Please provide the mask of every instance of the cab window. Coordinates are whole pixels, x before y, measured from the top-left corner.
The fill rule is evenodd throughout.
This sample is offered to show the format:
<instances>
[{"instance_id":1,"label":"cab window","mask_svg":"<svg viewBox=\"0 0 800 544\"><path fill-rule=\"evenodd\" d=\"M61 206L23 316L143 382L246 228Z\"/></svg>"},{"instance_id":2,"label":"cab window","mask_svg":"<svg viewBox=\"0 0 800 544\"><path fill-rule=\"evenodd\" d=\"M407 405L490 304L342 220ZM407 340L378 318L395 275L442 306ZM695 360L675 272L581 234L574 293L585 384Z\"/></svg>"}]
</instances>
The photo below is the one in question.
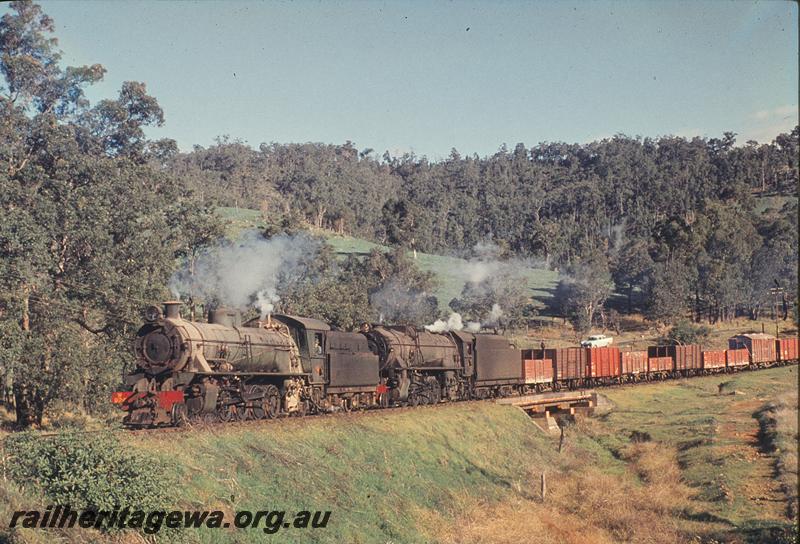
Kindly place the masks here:
<instances>
[{"instance_id":1,"label":"cab window","mask_svg":"<svg viewBox=\"0 0 800 544\"><path fill-rule=\"evenodd\" d=\"M312 357L322 356L324 352L324 339L322 333L312 333L310 340L309 352Z\"/></svg>"}]
</instances>

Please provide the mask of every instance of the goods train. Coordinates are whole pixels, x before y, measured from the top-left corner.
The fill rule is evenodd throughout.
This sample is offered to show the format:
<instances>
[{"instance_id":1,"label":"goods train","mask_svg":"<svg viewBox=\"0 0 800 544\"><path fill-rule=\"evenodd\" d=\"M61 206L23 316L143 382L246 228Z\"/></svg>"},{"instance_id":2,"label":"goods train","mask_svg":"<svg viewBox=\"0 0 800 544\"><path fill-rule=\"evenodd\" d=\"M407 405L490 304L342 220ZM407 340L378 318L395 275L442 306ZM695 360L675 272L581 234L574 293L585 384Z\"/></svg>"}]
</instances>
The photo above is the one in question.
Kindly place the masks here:
<instances>
[{"instance_id":1,"label":"goods train","mask_svg":"<svg viewBox=\"0 0 800 544\"><path fill-rule=\"evenodd\" d=\"M128 390L113 393L111 400L125 410L124 425L131 427L177 426L189 421L226 421L271 418L294 415L509 396L518 394L714 373L790 362L798 360L798 339L749 334L731 338L728 351L703 351L699 345L655 346L645 351L622 351L617 347L570 348L519 350L502 336L458 331L435 333L404 327L364 324L358 332L336 331L320 320L279 314L242 323L239 313L222 309L209 311L208 323L182 319L179 302L164 302L164 308L150 307L135 340L136 369L124 379Z\"/></svg>"}]
</instances>

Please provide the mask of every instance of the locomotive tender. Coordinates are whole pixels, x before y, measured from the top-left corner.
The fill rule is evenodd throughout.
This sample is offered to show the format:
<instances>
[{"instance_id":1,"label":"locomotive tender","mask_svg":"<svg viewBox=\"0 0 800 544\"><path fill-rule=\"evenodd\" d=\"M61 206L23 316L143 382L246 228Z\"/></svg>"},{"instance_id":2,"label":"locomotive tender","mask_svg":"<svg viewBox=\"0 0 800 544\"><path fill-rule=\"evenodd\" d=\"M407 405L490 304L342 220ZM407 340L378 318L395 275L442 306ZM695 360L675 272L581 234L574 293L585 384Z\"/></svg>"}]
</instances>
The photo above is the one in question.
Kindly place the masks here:
<instances>
[{"instance_id":1,"label":"locomotive tender","mask_svg":"<svg viewBox=\"0 0 800 544\"><path fill-rule=\"evenodd\" d=\"M645 351L623 351L616 347L603 347L518 350L503 336L455 331L437 334L408 327L364 324L358 332L336 331L320 320L280 314L242 324L238 313L222 309L209 311L208 324L182 319L179 302L165 302L163 311L151 306L134 342L138 366L124 381L131 390L114 392L111 399L127 412L123 422L128 427L179 425L187 421L230 421L405 405L434 404L444 401L480 399L526 393L683 377L798 362L798 338L777 338L762 334L747 334L731 337L727 351L705 351L698 345L654 346Z\"/></svg>"}]
</instances>

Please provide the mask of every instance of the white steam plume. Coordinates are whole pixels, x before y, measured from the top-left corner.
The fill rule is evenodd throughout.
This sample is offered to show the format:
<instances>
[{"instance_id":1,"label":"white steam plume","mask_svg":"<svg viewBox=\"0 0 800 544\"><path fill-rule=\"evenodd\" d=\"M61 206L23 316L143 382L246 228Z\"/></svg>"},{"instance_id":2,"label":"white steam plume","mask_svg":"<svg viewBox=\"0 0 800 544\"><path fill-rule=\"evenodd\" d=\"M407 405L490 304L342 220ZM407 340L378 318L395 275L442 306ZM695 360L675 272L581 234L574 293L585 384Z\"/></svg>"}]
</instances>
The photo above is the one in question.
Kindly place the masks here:
<instances>
[{"instance_id":1,"label":"white steam plume","mask_svg":"<svg viewBox=\"0 0 800 544\"><path fill-rule=\"evenodd\" d=\"M197 258L192 269L188 264L174 274L170 282L170 289L175 293L189 295L196 301L227 306L242 310L252 307L258 308L263 317L272 310L279 299L277 289L281 278L302 275L308 260L318 253L319 242L304 234L290 236L281 235L268 239L263 238L258 232L248 231L239 240L208 249Z\"/></svg>"},{"instance_id":2,"label":"white steam plume","mask_svg":"<svg viewBox=\"0 0 800 544\"><path fill-rule=\"evenodd\" d=\"M505 314L499 304L494 303L488 316L484 321L483 325L498 325L500 318Z\"/></svg>"},{"instance_id":3,"label":"white steam plume","mask_svg":"<svg viewBox=\"0 0 800 544\"><path fill-rule=\"evenodd\" d=\"M462 316L456 312L452 312L447 320L440 319L436 320L433 324L424 326L427 331L439 333L444 332L465 330L468 332L478 332L481 326L480 323L472 322L463 323Z\"/></svg>"}]
</instances>

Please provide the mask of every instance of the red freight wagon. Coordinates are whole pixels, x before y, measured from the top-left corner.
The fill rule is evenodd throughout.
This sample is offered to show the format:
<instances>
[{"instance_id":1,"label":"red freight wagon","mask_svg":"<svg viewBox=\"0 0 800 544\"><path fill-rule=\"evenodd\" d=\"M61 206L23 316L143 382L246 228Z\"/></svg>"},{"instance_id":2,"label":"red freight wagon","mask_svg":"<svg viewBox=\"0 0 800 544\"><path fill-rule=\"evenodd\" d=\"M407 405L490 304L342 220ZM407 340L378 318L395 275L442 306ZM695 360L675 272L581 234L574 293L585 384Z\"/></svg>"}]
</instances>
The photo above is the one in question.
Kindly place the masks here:
<instances>
[{"instance_id":1,"label":"red freight wagon","mask_svg":"<svg viewBox=\"0 0 800 544\"><path fill-rule=\"evenodd\" d=\"M548 359L552 361L554 366L555 379L559 381L577 380L582 379L586 376L586 361L585 348L564 348L540 350L541 349L523 350L523 358L532 360L541 359Z\"/></svg>"},{"instance_id":2,"label":"red freight wagon","mask_svg":"<svg viewBox=\"0 0 800 544\"><path fill-rule=\"evenodd\" d=\"M726 352L726 362L728 367L736 367L747 366L749 363L749 353L747 349L727 349Z\"/></svg>"},{"instance_id":3,"label":"red freight wagon","mask_svg":"<svg viewBox=\"0 0 800 544\"><path fill-rule=\"evenodd\" d=\"M762 333L750 333L735 336L729 339L729 349L747 349L750 355L750 363L767 363L777 361L776 344L776 339L774 336Z\"/></svg>"},{"instance_id":4,"label":"red freight wagon","mask_svg":"<svg viewBox=\"0 0 800 544\"><path fill-rule=\"evenodd\" d=\"M652 357L648 356L648 370L650 373L659 372L672 372L674 363L672 357Z\"/></svg>"},{"instance_id":5,"label":"red freight wagon","mask_svg":"<svg viewBox=\"0 0 800 544\"><path fill-rule=\"evenodd\" d=\"M668 346L668 354L674 358L675 362L675 369L679 371L685 371L700 370L702 366L701 346L695 344Z\"/></svg>"},{"instance_id":6,"label":"red freight wagon","mask_svg":"<svg viewBox=\"0 0 800 544\"><path fill-rule=\"evenodd\" d=\"M552 383L554 376L554 368L553 361L548 359L525 359L523 362L523 384L529 384Z\"/></svg>"},{"instance_id":7,"label":"red freight wagon","mask_svg":"<svg viewBox=\"0 0 800 544\"><path fill-rule=\"evenodd\" d=\"M648 349L648 370L650 373L659 372L672 372L674 369L674 359L668 352L668 346L650 346Z\"/></svg>"},{"instance_id":8,"label":"red freight wagon","mask_svg":"<svg viewBox=\"0 0 800 544\"><path fill-rule=\"evenodd\" d=\"M698 345L692 344L688 345L658 346L652 346L648 348L648 359L671 358L673 367L668 370L673 370L686 372L695 371L699 371L702 367L701 347ZM650 368L651 372L655 370ZM667 370L662 368L660 370Z\"/></svg>"},{"instance_id":9,"label":"red freight wagon","mask_svg":"<svg viewBox=\"0 0 800 544\"><path fill-rule=\"evenodd\" d=\"M620 351L618 347L598 347L587 349L588 354L587 359L588 361L586 378L604 378L620 376Z\"/></svg>"},{"instance_id":10,"label":"red freight wagon","mask_svg":"<svg viewBox=\"0 0 800 544\"><path fill-rule=\"evenodd\" d=\"M726 364L726 353L723 349L722 351L703 351L702 354L703 370L710 370L722 368L725 368Z\"/></svg>"},{"instance_id":11,"label":"red freight wagon","mask_svg":"<svg viewBox=\"0 0 800 544\"><path fill-rule=\"evenodd\" d=\"M778 360L783 361L789 361L798 360L798 354L800 350L798 339L797 337L791 338L781 338L777 340Z\"/></svg>"},{"instance_id":12,"label":"red freight wagon","mask_svg":"<svg viewBox=\"0 0 800 544\"><path fill-rule=\"evenodd\" d=\"M629 351L627 352L621 352L621 373L624 375L634 375L647 372L647 351Z\"/></svg>"}]
</instances>

